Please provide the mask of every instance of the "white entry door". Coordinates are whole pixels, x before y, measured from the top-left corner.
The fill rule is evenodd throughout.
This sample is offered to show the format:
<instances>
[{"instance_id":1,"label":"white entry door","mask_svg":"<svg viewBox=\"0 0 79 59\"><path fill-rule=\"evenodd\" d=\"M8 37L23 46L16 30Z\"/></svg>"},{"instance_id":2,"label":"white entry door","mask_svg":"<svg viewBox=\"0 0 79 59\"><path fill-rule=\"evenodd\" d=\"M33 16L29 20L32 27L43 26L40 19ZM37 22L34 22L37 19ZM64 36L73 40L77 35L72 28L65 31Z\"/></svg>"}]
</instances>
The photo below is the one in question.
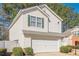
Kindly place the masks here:
<instances>
[{"instance_id":1,"label":"white entry door","mask_svg":"<svg viewBox=\"0 0 79 59\"><path fill-rule=\"evenodd\" d=\"M49 40L41 39L43 40L39 39L32 39L32 47L35 53L38 52L57 52L59 49L58 44L58 40Z\"/></svg>"}]
</instances>

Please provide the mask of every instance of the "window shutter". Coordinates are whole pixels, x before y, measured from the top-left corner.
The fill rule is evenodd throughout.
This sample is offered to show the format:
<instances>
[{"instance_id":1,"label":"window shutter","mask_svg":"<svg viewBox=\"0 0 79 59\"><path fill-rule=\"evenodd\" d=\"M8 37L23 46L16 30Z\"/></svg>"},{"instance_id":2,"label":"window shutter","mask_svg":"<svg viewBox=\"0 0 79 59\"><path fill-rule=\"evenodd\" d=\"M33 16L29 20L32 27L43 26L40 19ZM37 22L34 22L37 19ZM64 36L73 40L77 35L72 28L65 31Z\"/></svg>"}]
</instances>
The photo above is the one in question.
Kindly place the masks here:
<instances>
[{"instance_id":1,"label":"window shutter","mask_svg":"<svg viewBox=\"0 0 79 59\"><path fill-rule=\"evenodd\" d=\"M42 28L44 28L44 18L42 18Z\"/></svg>"},{"instance_id":2,"label":"window shutter","mask_svg":"<svg viewBox=\"0 0 79 59\"><path fill-rule=\"evenodd\" d=\"M28 15L28 26L30 26L30 15Z\"/></svg>"}]
</instances>

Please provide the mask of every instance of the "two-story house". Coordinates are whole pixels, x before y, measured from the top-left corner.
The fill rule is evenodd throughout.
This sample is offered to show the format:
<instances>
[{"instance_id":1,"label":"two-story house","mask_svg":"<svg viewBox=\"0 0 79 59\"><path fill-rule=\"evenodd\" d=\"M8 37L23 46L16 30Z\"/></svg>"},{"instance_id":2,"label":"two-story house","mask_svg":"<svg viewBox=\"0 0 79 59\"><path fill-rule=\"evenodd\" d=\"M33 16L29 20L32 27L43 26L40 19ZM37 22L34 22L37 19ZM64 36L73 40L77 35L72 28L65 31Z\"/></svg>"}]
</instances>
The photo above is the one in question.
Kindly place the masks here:
<instances>
[{"instance_id":1,"label":"two-story house","mask_svg":"<svg viewBox=\"0 0 79 59\"><path fill-rule=\"evenodd\" d=\"M32 47L35 53L38 52L55 52L59 51L59 47L64 44L62 44L63 40L62 42L63 39L61 39L65 36L61 34L62 32L62 22L63 20L53 11L46 5L44 4L45 5L36 6L25 9L20 10L17 15L14 19L12 23L9 28L9 40L12 41L17 41L19 46L24 48L25 47Z\"/></svg>"},{"instance_id":2,"label":"two-story house","mask_svg":"<svg viewBox=\"0 0 79 59\"><path fill-rule=\"evenodd\" d=\"M70 34L65 38L69 40L67 41L71 41L69 43L74 46L77 45L79 45L79 26L75 26L75 27L66 31L67 34ZM63 39L65 39L64 37Z\"/></svg>"}]
</instances>

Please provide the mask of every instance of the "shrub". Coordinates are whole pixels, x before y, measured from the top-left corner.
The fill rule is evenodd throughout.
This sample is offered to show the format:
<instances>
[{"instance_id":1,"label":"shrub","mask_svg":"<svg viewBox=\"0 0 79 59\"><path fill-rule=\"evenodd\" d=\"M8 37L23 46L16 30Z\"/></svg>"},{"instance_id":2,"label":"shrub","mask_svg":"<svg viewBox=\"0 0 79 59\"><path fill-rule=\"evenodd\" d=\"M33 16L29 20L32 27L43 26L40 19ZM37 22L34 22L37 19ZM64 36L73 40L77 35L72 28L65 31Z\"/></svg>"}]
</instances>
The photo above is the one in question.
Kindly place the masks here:
<instances>
[{"instance_id":1,"label":"shrub","mask_svg":"<svg viewBox=\"0 0 79 59\"><path fill-rule=\"evenodd\" d=\"M16 47L14 48L13 49L13 55L18 56L23 56L23 51L21 47Z\"/></svg>"},{"instance_id":2,"label":"shrub","mask_svg":"<svg viewBox=\"0 0 79 59\"><path fill-rule=\"evenodd\" d=\"M70 46L61 46L60 48L60 52L64 53L68 53L72 51L72 47Z\"/></svg>"},{"instance_id":3,"label":"shrub","mask_svg":"<svg viewBox=\"0 0 79 59\"><path fill-rule=\"evenodd\" d=\"M0 48L0 56L5 56L7 52L7 49L3 48Z\"/></svg>"},{"instance_id":4,"label":"shrub","mask_svg":"<svg viewBox=\"0 0 79 59\"><path fill-rule=\"evenodd\" d=\"M73 46L67 45L66 47L68 48L69 52L71 52L73 48Z\"/></svg>"},{"instance_id":5,"label":"shrub","mask_svg":"<svg viewBox=\"0 0 79 59\"><path fill-rule=\"evenodd\" d=\"M71 47L73 50L74 46L70 45L67 45L67 47Z\"/></svg>"},{"instance_id":6,"label":"shrub","mask_svg":"<svg viewBox=\"0 0 79 59\"><path fill-rule=\"evenodd\" d=\"M74 49L79 49L79 45L78 45L74 47L76 48Z\"/></svg>"},{"instance_id":7,"label":"shrub","mask_svg":"<svg viewBox=\"0 0 79 59\"><path fill-rule=\"evenodd\" d=\"M67 46L70 50L71 53L72 49L76 48L75 47L71 45L67 45Z\"/></svg>"},{"instance_id":8,"label":"shrub","mask_svg":"<svg viewBox=\"0 0 79 59\"><path fill-rule=\"evenodd\" d=\"M32 57L33 53L33 49L30 47L26 48L24 48L27 55L31 55Z\"/></svg>"}]
</instances>

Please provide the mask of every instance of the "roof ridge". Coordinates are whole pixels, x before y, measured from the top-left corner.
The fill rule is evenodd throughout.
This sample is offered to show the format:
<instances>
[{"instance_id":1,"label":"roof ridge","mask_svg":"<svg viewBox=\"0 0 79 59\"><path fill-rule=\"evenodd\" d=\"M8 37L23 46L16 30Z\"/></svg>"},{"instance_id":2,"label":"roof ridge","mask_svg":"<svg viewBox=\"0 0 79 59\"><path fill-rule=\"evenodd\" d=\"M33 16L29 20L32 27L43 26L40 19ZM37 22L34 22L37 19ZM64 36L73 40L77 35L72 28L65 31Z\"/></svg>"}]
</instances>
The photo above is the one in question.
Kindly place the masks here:
<instances>
[{"instance_id":1,"label":"roof ridge","mask_svg":"<svg viewBox=\"0 0 79 59\"><path fill-rule=\"evenodd\" d=\"M53 15L54 15L62 21L64 20L55 12L45 4L42 5L39 5L40 8L44 7L44 6L48 8L46 9L49 9L50 13L51 11Z\"/></svg>"}]
</instances>

